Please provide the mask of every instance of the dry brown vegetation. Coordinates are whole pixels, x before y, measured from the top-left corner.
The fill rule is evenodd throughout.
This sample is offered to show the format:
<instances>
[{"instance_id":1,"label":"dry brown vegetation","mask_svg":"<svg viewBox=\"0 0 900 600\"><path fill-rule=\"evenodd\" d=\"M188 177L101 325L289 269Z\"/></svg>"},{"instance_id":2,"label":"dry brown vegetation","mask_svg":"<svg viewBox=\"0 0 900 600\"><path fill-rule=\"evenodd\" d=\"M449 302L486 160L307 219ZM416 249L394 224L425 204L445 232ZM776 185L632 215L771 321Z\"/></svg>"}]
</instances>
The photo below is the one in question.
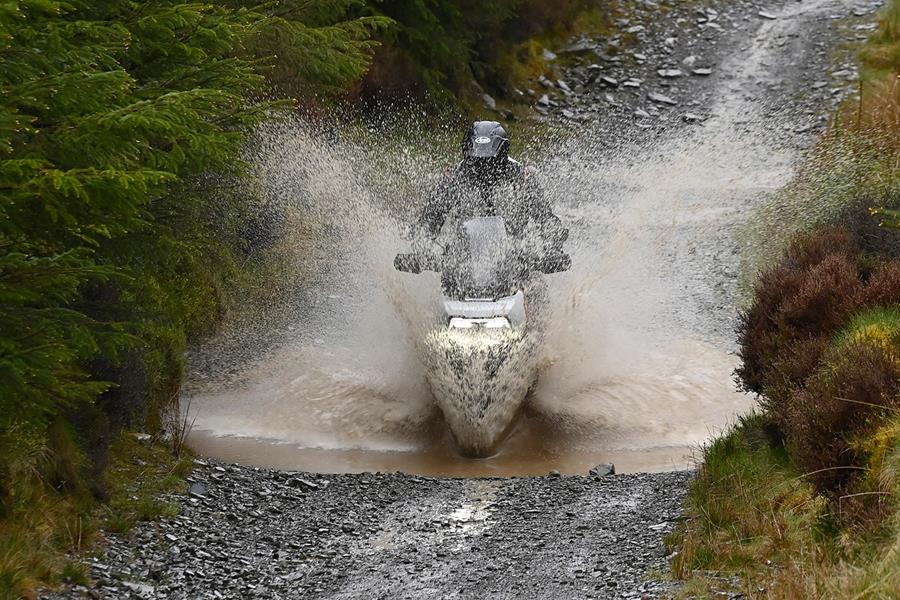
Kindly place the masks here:
<instances>
[{"instance_id":1,"label":"dry brown vegetation","mask_svg":"<svg viewBox=\"0 0 900 600\"><path fill-rule=\"evenodd\" d=\"M900 2L892 0L881 14L881 25L862 53L864 76L860 101L846 106L798 176L760 215L757 234L765 233L770 242L755 264L768 264L752 285L752 301L739 326L742 364L736 373L743 388L760 394L762 412L740 421L731 431L704 448L704 460L688 500L688 518L670 541L674 551L673 574L686 581L681 593L684 597L714 597L722 590L738 590L750 598L900 598L900 231L887 228L900 206Z\"/></svg>"}]
</instances>

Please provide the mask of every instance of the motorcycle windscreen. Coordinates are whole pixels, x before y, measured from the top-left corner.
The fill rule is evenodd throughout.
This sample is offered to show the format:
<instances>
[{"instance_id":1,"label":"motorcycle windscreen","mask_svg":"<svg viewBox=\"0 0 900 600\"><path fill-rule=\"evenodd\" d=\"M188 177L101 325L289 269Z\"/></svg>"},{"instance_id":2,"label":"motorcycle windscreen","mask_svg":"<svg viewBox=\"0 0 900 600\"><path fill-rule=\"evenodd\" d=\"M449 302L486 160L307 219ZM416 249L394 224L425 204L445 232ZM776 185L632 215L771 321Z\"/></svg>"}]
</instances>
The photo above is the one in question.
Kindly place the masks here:
<instances>
[{"instance_id":1,"label":"motorcycle windscreen","mask_svg":"<svg viewBox=\"0 0 900 600\"><path fill-rule=\"evenodd\" d=\"M487 216L468 219L461 224L461 230L467 242L471 281L472 286L476 289L491 290L497 286L501 269L505 261L510 248L510 243L506 230L504 218L496 216Z\"/></svg>"}]
</instances>

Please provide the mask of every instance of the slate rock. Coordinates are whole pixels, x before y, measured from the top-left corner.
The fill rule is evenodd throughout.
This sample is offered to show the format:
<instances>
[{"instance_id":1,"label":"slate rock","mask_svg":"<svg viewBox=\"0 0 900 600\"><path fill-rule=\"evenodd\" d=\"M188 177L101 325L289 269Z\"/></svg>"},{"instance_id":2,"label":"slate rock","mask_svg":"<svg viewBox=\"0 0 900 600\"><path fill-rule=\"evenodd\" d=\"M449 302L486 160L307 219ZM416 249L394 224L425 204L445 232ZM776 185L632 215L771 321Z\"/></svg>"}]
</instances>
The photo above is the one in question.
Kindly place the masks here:
<instances>
[{"instance_id":1,"label":"slate rock","mask_svg":"<svg viewBox=\"0 0 900 600\"><path fill-rule=\"evenodd\" d=\"M671 105L673 106L678 104L678 102L670 97L659 93L652 92L647 95L648 99L656 103L661 104Z\"/></svg>"},{"instance_id":2,"label":"slate rock","mask_svg":"<svg viewBox=\"0 0 900 600\"><path fill-rule=\"evenodd\" d=\"M601 477L609 475L614 475L616 472L614 463L602 463L590 469L589 474L596 477ZM649 117L650 115L643 111L640 112L644 112L644 116ZM637 111L634 113L637 114Z\"/></svg>"}]
</instances>

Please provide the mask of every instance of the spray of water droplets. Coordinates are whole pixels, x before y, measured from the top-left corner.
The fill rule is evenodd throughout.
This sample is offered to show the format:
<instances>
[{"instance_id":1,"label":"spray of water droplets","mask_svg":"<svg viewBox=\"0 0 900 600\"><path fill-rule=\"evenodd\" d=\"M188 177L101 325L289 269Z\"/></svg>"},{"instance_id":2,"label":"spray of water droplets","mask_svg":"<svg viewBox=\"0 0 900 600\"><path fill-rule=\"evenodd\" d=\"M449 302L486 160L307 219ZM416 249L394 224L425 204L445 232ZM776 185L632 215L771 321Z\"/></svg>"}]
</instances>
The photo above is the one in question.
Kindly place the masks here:
<instances>
[{"instance_id":1,"label":"spray of water droplets","mask_svg":"<svg viewBox=\"0 0 900 600\"><path fill-rule=\"evenodd\" d=\"M409 248L402 236L431 186L455 157L444 148L416 148L396 138L353 128L327 137L300 121L260 130L250 158L264 198L284 216L286 245L264 306L241 306L227 332L200 350L190 388L198 431L286 442L320 450L415 453L434 443L435 431L450 428L459 447L479 456L493 450L508 429L518 436L516 418L522 409L555 432L551 452L652 447L696 443L745 401L731 390L729 357L716 347L715 318L702 314L702 303L732 303L731 291L715 287L715 274L686 273L691 247L717 249L728 232L702 229L717 226L718 216L690 224L693 209L716 212L722 185L708 179L709 149L667 146L665 153L625 141L627 153L614 155L590 142L589 132L556 144L551 141L532 157L534 172L571 233L566 248L575 263L569 272L544 277L546 300L525 332L477 335L445 330L436 274L409 275L392 270L393 255Z\"/></svg>"},{"instance_id":2,"label":"spray of water droplets","mask_svg":"<svg viewBox=\"0 0 900 600\"><path fill-rule=\"evenodd\" d=\"M756 101L755 84L778 48L763 34L724 68L734 76L723 80L709 121L689 128L673 126L657 134L626 126L611 136L609 128L549 126L531 139L514 139L513 148L527 162L570 233L571 271L544 277L545 297L528 331L472 340L443 328L438 277L433 274L411 275L392 270L393 255L409 250L403 234L429 191L454 160L455 139L461 132L424 134L421 124L395 121L388 127L335 126L323 131L300 120L272 125L259 131L248 157L262 196L284 216L279 268L265 283L269 292L264 303L244 302L225 333L196 353L190 388L200 450L254 463L325 470L400 469L435 473L486 474L546 472L548 466L575 473L612 456L625 468L650 469L685 465L686 448L703 441L752 403L733 388L733 329L738 303L738 273L744 253L737 235L755 208L790 179L796 150L772 141L771 130L783 130L772 110ZM474 463L460 459L447 433L449 424L459 444L483 453L509 429L494 458ZM280 442L281 446L236 444L231 454L221 440L228 435ZM478 431L468 426L477 420L490 425ZM789 20L765 27L794 27Z\"/></svg>"}]
</instances>

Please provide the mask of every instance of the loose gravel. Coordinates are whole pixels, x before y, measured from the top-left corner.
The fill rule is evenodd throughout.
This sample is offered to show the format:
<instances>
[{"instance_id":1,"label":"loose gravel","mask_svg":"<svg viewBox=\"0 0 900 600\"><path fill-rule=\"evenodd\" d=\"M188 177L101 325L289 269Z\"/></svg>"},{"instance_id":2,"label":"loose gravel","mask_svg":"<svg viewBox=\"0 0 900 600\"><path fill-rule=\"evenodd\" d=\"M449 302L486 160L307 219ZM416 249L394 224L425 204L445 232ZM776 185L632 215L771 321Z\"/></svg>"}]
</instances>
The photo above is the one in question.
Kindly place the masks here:
<instances>
[{"instance_id":1,"label":"loose gravel","mask_svg":"<svg viewBox=\"0 0 900 600\"><path fill-rule=\"evenodd\" d=\"M109 536L105 556L88 562L97 584L90 589L75 587L67 594L47 594L45 598L75 597L196 599L201 598L595 598L656 596L669 590L670 584L646 579L647 571L666 569L666 555L659 538L674 527L690 473L479 479L438 479L395 474L325 475L293 473L198 461L187 497L174 497L184 506L181 516L154 523L141 523L127 536Z\"/></svg>"}]
</instances>

